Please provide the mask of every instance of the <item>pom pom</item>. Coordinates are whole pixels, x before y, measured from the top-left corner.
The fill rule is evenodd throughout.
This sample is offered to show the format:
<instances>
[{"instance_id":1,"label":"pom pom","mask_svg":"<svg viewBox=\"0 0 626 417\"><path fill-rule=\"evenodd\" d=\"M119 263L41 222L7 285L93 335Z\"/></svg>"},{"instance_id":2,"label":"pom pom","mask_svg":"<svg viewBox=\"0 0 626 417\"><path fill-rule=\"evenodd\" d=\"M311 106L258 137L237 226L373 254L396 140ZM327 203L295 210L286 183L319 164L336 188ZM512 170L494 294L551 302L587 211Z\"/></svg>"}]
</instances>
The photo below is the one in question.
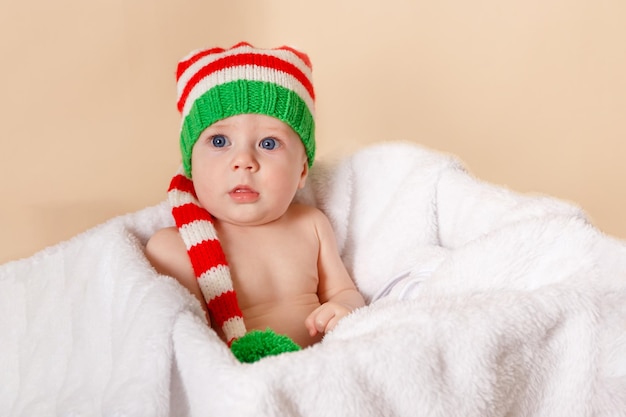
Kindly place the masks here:
<instances>
[{"instance_id":1,"label":"pom pom","mask_svg":"<svg viewBox=\"0 0 626 417\"><path fill-rule=\"evenodd\" d=\"M242 337L234 341L230 348L235 357L241 362L246 363L252 363L264 357L274 355L278 355L285 352L291 352L300 350L300 348L292 339L287 336L278 334L268 328L264 331L254 330L247 333Z\"/></svg>"}]
</instances>

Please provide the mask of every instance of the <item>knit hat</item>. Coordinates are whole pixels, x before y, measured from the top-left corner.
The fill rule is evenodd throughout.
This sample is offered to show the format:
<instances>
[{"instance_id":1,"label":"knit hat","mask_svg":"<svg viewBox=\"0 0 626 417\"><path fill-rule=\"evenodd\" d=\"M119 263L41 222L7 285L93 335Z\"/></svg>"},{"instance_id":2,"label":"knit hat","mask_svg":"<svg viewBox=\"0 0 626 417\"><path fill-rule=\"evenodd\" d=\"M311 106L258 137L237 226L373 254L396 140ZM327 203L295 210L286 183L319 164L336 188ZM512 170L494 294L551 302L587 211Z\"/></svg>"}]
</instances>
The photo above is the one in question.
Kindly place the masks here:
<instances>
[{"instance_id":1,"label":"knit hat","mask_svg":"<svg viewBox=\"0 0 626 417\"><path fill-rule=\"evenodd\" d=\"M201 290L213 319L223 331L229 345L246 334L246 329L233 286L227 261L215 230L213 216L202 207L197 198L191 176L191 155L193 147L202 131L217 121L234 115L252 113L272 116L288 124L299 136L303 142L310 166L315 156L314 125L314 92L311 80L311 63L305 54L288 47L272 49L257 49L246 43L240 43L229 49L214 48L193 52L179 62L177 74L178 108L182 116L180 140L183 166L171 181L168 194L174 220L185 245Z\"/></svg>"},{"instance_id":2,"label":"knit hat","mask_svg":"<svg viewBox=\"0 0 626 417\"><path fill-rule=\"evenodd\" d=\"M182 117L182 124L180 134L180 143L185 174L191 178L191 155L192 149L202 131L219 120L236 115L251 113L272 116L289 125L299 136L303 142L310 167L313 162L315 154L314 125L314 91L312 83L311 64L307 55L289 47L282 47L274 49L258 49L246 43L240 43L229 49L216 48L194 51L180 61L177 70L177 105Z\"/></svg>"}]
</instances>

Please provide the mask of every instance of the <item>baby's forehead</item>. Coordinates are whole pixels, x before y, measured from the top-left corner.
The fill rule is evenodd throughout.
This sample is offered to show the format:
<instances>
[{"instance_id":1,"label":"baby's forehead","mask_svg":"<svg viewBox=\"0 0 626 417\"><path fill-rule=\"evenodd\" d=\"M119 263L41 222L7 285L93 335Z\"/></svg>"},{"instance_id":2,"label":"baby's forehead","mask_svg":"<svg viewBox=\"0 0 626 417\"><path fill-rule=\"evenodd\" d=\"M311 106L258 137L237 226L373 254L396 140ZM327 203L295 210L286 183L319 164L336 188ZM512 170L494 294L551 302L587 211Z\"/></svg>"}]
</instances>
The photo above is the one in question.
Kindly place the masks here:
<instances>
[{"instance_id":1,"label":"baby's forehead","mask_svg":"<svg viewBox=\"0 0 626 417\"><path fill-rule=\"evenodd\" d=\"M258 130L295 135L298 139L299 137L291 126L277 118L270 116L259 114L240 114L219 120L209 126L206 130L218 130L222 129L229 130L231 129L236 130L241 129Z\"/></svg>"}]
</instances>

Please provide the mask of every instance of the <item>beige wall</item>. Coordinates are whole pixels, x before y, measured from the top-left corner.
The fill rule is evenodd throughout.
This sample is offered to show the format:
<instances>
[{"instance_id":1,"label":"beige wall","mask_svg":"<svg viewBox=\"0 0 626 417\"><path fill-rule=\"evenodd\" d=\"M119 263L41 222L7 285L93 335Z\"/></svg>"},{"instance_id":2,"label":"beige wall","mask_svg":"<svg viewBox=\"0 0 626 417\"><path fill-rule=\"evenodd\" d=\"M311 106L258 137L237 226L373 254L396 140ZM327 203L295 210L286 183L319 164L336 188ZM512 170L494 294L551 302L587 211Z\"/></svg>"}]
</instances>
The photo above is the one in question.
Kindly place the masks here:
<instances>
[{"instance_id":1,"label":"beige wall","mask_svg":"<svg viewBox=\"0 0 626 417\"><path fill-rule=\"evenodd\" d=\"M397 139L410 140L458 155L478 177L519 190L546 193L579 203L604 232L626 239L626 166L623 162L626 152L626 3L622 0L436 0L341 0L306 2L283 0L180 1L40 0L13 2L2 0L0 7L0 92L0 177L2 193L0 209L0 262L18 258L70 237L109 218L155 204L165 198L165 188L178 163L177 133L179 121L174 104L174 71L177 60L193 48L216 45L229 46L243 39L266 47L289 44L307 51L313 60L317 93L319 158L341 155L373 141Z\"/></svg>"}]
</instances>

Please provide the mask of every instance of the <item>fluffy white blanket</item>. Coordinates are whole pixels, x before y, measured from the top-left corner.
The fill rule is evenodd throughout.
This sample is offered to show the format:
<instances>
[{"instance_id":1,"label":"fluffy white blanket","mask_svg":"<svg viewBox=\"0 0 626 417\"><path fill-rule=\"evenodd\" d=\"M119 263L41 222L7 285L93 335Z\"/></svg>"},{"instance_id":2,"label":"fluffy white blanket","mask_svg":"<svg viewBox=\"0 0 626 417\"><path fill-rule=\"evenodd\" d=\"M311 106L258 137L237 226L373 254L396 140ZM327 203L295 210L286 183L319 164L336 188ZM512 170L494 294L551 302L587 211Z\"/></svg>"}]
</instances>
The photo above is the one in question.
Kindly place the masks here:
<instances>
[{"instance_id":1,"label":"fluffy white blanket","mask_svg":"<svg viewBox=\"0 0 626 417\"><path fill-rule=\"evenodd\" d=\"M311 174L309 185L298 198L322 208L333 222L344 261L370 304L347 317L315 347L262 360L253 364L239 364L203 320L199 304L171 278L157 275L143 256L144 241L157 229L172 223L166 203L115 219L24 260L0 265L0 416L10 416L468 416L626 416L626 245L593 229L579 209L556 199L520 195L470 177L455 159L411 144L375 145L335 164L320 164Z\"/></svg>"}]
</instances>

